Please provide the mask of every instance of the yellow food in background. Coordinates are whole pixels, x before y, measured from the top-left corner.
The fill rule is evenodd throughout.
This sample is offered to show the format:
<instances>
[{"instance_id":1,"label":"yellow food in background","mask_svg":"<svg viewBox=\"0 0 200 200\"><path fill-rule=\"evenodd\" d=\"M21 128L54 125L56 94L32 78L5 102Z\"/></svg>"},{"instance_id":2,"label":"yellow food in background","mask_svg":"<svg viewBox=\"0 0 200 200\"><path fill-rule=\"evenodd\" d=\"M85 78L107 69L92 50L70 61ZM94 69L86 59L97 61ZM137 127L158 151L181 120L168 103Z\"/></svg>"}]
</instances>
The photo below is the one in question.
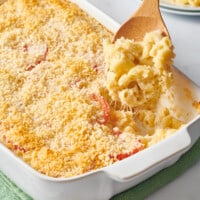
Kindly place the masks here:
<instances>
[{"instance_id":1,"label":"yellow food in background","mask_svg":"<svg viewBox=\"0 0 200 200\"><path fill-rule=\"evenodd\" d=\"M175 4L187 6L199 7L200 5L200 0L169 0L167 1L171 2Z\"/></svg>"}]
</instances>

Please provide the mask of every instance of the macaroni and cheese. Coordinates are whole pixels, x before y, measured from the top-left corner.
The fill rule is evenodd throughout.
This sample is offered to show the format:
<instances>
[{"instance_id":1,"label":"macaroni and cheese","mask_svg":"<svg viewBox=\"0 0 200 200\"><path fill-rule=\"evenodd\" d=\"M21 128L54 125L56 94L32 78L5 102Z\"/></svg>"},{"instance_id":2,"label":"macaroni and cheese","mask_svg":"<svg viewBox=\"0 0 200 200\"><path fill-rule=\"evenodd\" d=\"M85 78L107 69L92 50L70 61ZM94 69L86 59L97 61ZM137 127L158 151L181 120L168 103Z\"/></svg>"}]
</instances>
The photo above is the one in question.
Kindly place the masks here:
<instances>
[{"instance_id":1,"label":"macaroni and cheese","mask_svg":"<svg viewBox=\"0 0 200 200\"><path fill-rule=\"evenodd\" d=\"M188 6L199 7L200 5L200 0L166 0L169 1L171 3L179 5Z\"/></svg>"},{"instance_id":2,"label":"macaroni and cheese","mask_svg":"<svg viewBox=\"0 0 200 200\"><path fill-rule=\"evenodd\" d=\"M172 79L172 74L170 70L172 63L172 58L174 57L173 48L169 37L163 37L161 32L156 31L146 34L142 42L135 42L132 40L122 38L117 40L114 44L107 42L105 45L105 57L107 65L106 66L106 82L109 93L113 100L114 101L119 101L124 105L133 108L147 104L153 101L157 101L162 93L164 92L170 87Z\"/></svg>"},{"instance_id":3,"label":"macaroni and cheese","mask_svg":"<svg viewBox=\"0 0 200 200\"><path fill-rule=\"evenodd\" d=\"M149 33L142 42L138 43L120 38L114 45L108 42L113 36L108 30L74 4L67 0L9 0L0 6L0 137L0 141L33 168L46 175L53 177L70 177L107 166L134 154L146 148L172 134L187 121L176 116L176 108L172 110L160 103L162 94L167 92L173 82L173 77L170 68L174 54L169 38L163 36L158 32ZM170 97L173 103L173 93Z\"/></svg>"}]
</instances>

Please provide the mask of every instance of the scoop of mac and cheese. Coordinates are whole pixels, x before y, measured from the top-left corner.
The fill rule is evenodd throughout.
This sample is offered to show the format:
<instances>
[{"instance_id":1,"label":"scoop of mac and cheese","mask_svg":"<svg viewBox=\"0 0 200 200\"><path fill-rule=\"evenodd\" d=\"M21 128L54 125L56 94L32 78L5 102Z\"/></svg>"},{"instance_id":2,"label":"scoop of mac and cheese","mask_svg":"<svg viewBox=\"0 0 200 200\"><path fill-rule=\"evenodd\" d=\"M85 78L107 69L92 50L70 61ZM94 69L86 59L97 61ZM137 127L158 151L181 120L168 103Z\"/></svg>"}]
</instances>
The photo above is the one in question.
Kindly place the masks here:
<instances>
[{"instance_id":1,"label":"scoop of mac and cheese","mask_svg":"<svg viewBox=\"0 0 200 200\"><path fill-rule=\"evenodd\" d=\"M122 105L127 106L132 108L143 105L149 102L157 100L163 92L169 88L172 80L172 74L170 70L170 66L172 65L172 58L174 57L173 48L170 38L162 35L161 31L157 31L146 34L146 35L143 41L139 42L123 38L118 39L114 44L107 40L104 45L104 49L106 64L106 85L108 89L110 95L113 101L120 102Z\"/></svg>"}]
</instances>

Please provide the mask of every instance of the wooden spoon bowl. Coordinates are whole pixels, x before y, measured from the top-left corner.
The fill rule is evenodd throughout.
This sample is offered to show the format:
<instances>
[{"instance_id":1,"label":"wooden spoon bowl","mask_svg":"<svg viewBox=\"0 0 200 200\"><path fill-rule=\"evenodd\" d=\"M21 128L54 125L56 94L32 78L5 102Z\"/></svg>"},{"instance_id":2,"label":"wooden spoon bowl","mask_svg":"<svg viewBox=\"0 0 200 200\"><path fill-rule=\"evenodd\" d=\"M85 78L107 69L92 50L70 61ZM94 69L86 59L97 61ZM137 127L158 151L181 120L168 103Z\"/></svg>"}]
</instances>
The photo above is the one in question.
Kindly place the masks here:
<instances>
[{"instance_id":1,"label":"wooden spoon bowl","mask_svg":"<svg viewBox=\"0 0 200 200\"><path fill-rule=\"evenodd\" d=\"M164 34L163 35L169 36L169 34L161 15L159 7L159 0L143 0L141 5L131 18L123 24L122 25L116 33L114 37L113 42L117 39L123 37L129 39L133 39L136 41L142 41L146 33L151 32L157 30L162 30L160 31Z\"/></svg>"}]
</instances>

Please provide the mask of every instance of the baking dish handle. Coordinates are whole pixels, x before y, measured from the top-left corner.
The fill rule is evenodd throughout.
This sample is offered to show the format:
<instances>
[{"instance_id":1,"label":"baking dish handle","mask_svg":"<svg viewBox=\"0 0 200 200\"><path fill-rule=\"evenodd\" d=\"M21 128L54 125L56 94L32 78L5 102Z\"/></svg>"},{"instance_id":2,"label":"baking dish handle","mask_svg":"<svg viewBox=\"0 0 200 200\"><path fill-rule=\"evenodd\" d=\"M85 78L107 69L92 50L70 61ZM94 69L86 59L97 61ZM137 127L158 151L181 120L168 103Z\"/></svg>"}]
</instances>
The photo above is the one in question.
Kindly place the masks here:
<instances>
[{"instance_id":1,"label":"baking dish handle","mask_svg":"<svg viewBox=\"0 0 200 200\"><path fill-rule=\"evenodd\" d=\"M151 176L161 170L171 165L177 161L181 155L191 148L191 147L197 140L200 136L200 117L198 116L186 126L182 128L173 135L155 145L140 152L128 158L118 162L110 166L104 170L111 178L120 181L129 181L134 179L140 182Z\"/></svg>"}]
</instances>

